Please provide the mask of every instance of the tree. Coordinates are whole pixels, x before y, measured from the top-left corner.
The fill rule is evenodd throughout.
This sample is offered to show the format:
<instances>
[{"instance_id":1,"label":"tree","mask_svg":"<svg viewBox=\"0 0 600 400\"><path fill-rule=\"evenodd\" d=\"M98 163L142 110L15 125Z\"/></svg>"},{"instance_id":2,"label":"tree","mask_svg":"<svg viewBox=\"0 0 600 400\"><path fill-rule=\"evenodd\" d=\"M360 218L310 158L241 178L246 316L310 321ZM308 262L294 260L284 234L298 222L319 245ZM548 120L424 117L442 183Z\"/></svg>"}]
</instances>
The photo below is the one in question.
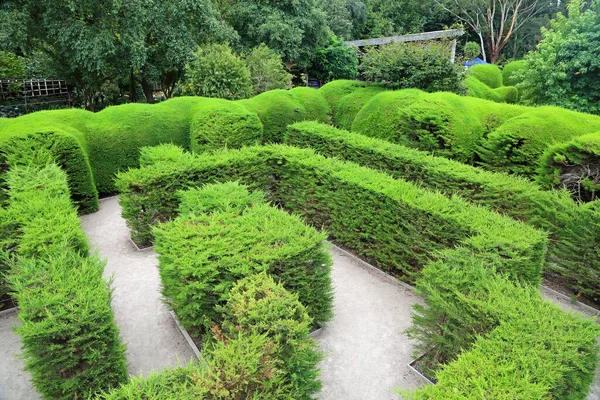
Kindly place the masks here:
<instances>
[{"instance_id":1,"label":"tree","mask_svg":"<svg viewBox=\"0 0 600 400\"><path fill-rule=\"evenodd\" d=\"M327 46L317 50L317 54L310 71L310 75L322 81L329 81L337 79L355 79L358 74L358 56L355 48L349 47L342 41L336 37L332 36Z\"/></svg>"},{"instance_id":2,"label":"tree","mask_svg":"<svg viewBox=\"0 0 600 400\"><path fill-rule=\"evenodd\" d=\"M283 64L280 56L262 43L260 46L252 50L245 58L252 82L253 90L253 94L259 94L269 90L278 89L287 89L291 87L292 75L287 72Z\"/></svg>"},{"instance_id":3,"label":"tree","mask_svg":"<svg viewBox=\"0 0 600 400\"><path fill-rule=\"evenodd\" d=\"M328 32L325 14L317 5L315 0L286 0L274 1L252 0L232 0L230 4L226 2L220 3L220 8L226 19L239 34L242 49L247 50L259 46L262 42L279 54L286 63L296 64L298 68L304 68L309 66L314 56L315 49L327 42Z\"/></svg>"},{"instance_id":4,"label":"tree","mask_svg":"<svg viewBox=\"0 0 600 400\"><path fill-rule=\"evenodd\" d=\"M351 40L360 37L360 32L362 31L367 20L366 5L362 0L318 0L320 8L325 11L329 28L336 36L345 40Z\"/></svg>"},{"instance_id":5,"label":"tree","mask_svg":"<svg viewBox=\"0 0 600 400\"><path fill-rule=\"evenodd\" d=\"M399 1L379 0L369 0L366 2L367 8L367 19L362 36L367 38L376 37L398 35L421 32L425 23L432 4L430 0L403 0Z\"/></svg>"},{"instance_id":6,"label":"tree","mask_svg":"<svg viewBox=\"0 0 600 400\"><path fill-rule=\"evenodd\" d=\"M437 4L471 28L479 38L483 57L487 62L486 43L491 63L497 63L502 50L517 31L537 16L544 13L551 2L543 0L435 0Z\"/></svg>"},{"instance_id":7,"label":"tree","mask_svg":"<svg viewBox=\"0 0 600 400\"><path fill-rule=\"evenodd\" d=\"M0 51L0 79L11 78L24 78L26 74L25 68L21 60L18 56L13 53L5 51Z\"/></svg>"},{"instance_id":8,"label":"tree","mask_svg":"<svg viewBox=\"0 0 600 400\"><path fill-rule=\"evenodd\" d=\"M186 67L186 79L182 89L183 94L210 97L214 97L234 100L249 97L252 92L252 85L250 75L245 63L241 58L234 54L228 45L216 44L210 44L198 48L194 55L193 59Z\"/></svg>"},{"instance_id":9,"label":"tree","mask_svg":"<svg viewBox=\"0 0 600 400\"><path fill-rule=\"evenodd\" d=\"M430 92L447 91L463 94L465 90L461 68L451 62L449 47L444 43L430 43L424 44L396 42L376 48L370 48L363 57L360 68L368 81L390 83L402 88L415 88Z\"/></svg>"},{"instance_id":10,"label":"tree","mask_svg":"<svg viewBox=\"0 0 600 400\"><path fill-rule=\"evenodd\" d=\"M551 104L579 111L600 114L600 50L600 3L596 1L592 3L589 9L582 11L583 3L579 0L572 0L568 7L568 17L560 14L551 23L551 28L542 30L543 39L538 45L536 51L531 53L526 57L525 68L521 76L522 82L519 86L526 100L538 104Z\"/></svg>"}]
</instances>

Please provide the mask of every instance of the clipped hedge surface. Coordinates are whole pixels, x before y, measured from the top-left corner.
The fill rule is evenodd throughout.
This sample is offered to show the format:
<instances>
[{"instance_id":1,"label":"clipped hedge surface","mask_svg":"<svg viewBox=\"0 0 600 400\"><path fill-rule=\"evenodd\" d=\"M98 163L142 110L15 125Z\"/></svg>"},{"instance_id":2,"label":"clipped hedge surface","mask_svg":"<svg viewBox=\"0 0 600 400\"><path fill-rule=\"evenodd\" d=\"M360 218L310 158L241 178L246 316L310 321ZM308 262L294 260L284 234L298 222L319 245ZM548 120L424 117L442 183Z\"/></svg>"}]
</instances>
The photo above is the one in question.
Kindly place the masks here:
<instances>
[{"instance_id":1,"label":"clipped hedge surface","mask_svg":"<svg viewBox=\"0 0 600 400\"><path fill-rule=\"evenodd\" d=\"M9 246L13 260L8 280L12 295L19 305L19 319L23 325L16 329L22 340L26 369L31 372L34 386L44 398L63 399L83 398L118 385L127 380L127 368L124 354L125 348L120 341L110 305L111 292L102 276L104 265L96 256L88 258L88 245L75 210L71 205L66 175L54 164L38 166L33 164L13 167L7 173L9 196L7 211L13 224L12 242Z\"/></svg>"},{"instance_id":2,"label":"clipped hedge surface","mask_svg":"<svg viewBox=\"0 0 600 400\"><path fill-rule=\"evenodd\" d=\"M530 178L535 176L542 155L550 145L569 141L575 137L600 130L600 117L594 115L581 113L556 107L544 106L530 109L526 112L507 121L488 135L479 152L482 165L488 169L520 174Z\"/></svg>"},{"instance_id":3,"label":"clipped hedge surface","mask_svg":"<svg viewBox=\"0 0 600 400\"><path fill-rule=\"evenodd\" d=\"M444 360L428 360L450 362L435 373L437 383L409 394L409 399L459 399L472 398L495 399L540 399L544 398L579 400L585 399L593 382L600 348L597 341L600 329L593 319L585 319L570 313L565 313L552 303L543 300L536 287L521 286L504 278L496 273L493 261L466 256L459 251L450 251L443 260L429 265L417 283L417 290L424 298L428 307L415 306L414 324L409 330L410 335L422 341L421 350L429 351L428 355L449 356ZM430 351L435 346L436 352Z\"/></svg>"},{"instance_id":4,"label":"clipped hedge surface","mask_svg":"<svg viewBox=\"0 0 600 400\"><path fill-rule=\"evenodd\" d=\"M120 174L117 183L120 189L124 216L136 236L151 240L150 225L176 216L179 201L174 191L217 181L237 179L254 187L264 188L274 201L288 210L302 216L313 225L326 229L332 239L368 258L387 270L411 280L420 269L441 249L463 244L476 252L498 251L506 258L502 270L513 279L538 283L546 247L545 234L456 198L449 199L441 195L429 192L407 182L396 180L386 175L354 164L321 157L310 151L278 146L271 146L228 151L197 158L189 163L174 165L164 163Z\"/></svg>"},{"instance_id":5,"label":"clipped hedge surface","mask_svg":"<svg viewBox=\"0 0 600 400\"><path fill-rule=\"evenodd\" d=\"M503 80L502 73L497 65L493 64L478 64L480 65L475 65L469 68L468 75L475 78L490 88L495 89L501 87L503 84Z\"/></svg>"},{"instance_id":6,"label":"clipped hedge surface","mask_svg":"<svg viewBox=\"0 0 600 400\"><path fill-rule=\"evenodd\" d=\"M220 99L213 99L199 107L191 122L190 133L191 150L197 153L201 153L225 147L230 148L239 148L246 145L256 145L262 141L263 133L263 125L255 113L249 111L243 106L234 102Z\"/></svg>"},{"instance_id":7,"label":"clipped hedge surface","mask_svg":"<svg viewBox=\"0 0 600 400\"><path fill-rule=\"evenodd\" d=\"M333 117L333 123L337 126L346 129L351 129L354 120L356 116L372 97L386 90L383 86L375 84L371 84L363 88L359 88L341 98L335 107Z\"/></svg>"},{"instance_id":8,"label":"clipped hedge surface","mask_svg":"<svg viewBox=\"0 0 600 400\"><path fill-rule=\"evenodd\" d=\"M514 61L509 63L505 65L502 71L502 77L503 85L508 86L515 86L519 84L522 80L515 74L526 69L525 60L520 60L518 61Z\"/></svg>"},{"instance_id":9,"label":"clipped hedge surface","mask_svg":"<svg viewBox=\"0 0 600 400\"><path fill-rule=\"evenodd\" d=\"M513 86L502 86L495 88L491 88L479 80L474 76L470 76L465 79L465 86L467 87L469 96L475 97L502 103L517 103L519 98L518 89Z\"/></svg>"},{"instance_id":10,"label":"clipped hedge surface","mask_svg":"<svg viewBox=\"0 0 600 400\"><path fill-rule=\"evenodd\" d=\"M220 324L219 313L215 308L226 300L234 283L243 278L263 271L277 277L287 289L297 294L318 327L331 318L333 297L330 276L331 260L322 243L327 236L306 225L298 218L266 204L256 195L248 193L245 188L230 184L220 185L208 185L202 189L189 191L183 194L179 217L155 228L155 248L159 256L159 269L161 277L163 294L186 328L196 333L206 333L215 323ZM233 198L225 200L232 194Z\"/></svg>"}]
</instances>

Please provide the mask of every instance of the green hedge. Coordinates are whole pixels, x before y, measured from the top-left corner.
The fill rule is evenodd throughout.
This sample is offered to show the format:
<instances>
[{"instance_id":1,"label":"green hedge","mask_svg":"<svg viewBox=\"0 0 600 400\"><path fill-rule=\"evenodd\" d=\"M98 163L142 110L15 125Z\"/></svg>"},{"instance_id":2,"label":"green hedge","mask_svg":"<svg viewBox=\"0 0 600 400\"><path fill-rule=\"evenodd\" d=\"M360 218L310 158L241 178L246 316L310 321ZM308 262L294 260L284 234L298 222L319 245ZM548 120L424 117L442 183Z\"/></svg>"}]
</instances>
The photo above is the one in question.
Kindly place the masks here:
<instances>
[{"instance_id":1,"label":"green hedge","mask_svg":"<svg viewBox=\"0 0 600 400\"><path fill-rule=\"evenodd\" d=\"M514 86L518 85L522 80L515 74L525 69L525 60L520 60L518 61L514 61L509 63L505 65L502 71L502 77L503 85L508 86Z\"/></svg>"},{"instance_id":2,"label":"green hedge","mask_svg":"<svg viewBox=\"0 0 600 400\"><path fill-rule=\"evenodd\" d=\"M12 167L7 173L8 193L8 214L13 224L12 243L3 242L5 249L10 248L12 262L8 280L12 295L20 307L19 318L22 325L16 329L22 340L26 369L31 372L33 384L44 398L61 399L85 398L89 395L114 387L127 380L127 372L124 347L120 342L111 307L111 291L102 276L104 265L96 256L88 258L88 245L75 210L71 205L66 176L57 165L38 166L33 164Z\"/></svg>"},{"instance_id":3,"label":"green hedge","mask_svg":"<svg viewBox=\"0 0 600 400\"><path fill-rule=\"evenodd\" d=\"M486 206L500 213L525 222L550 233L547 267L567 278L567 285L576 292L581 292L593 298L600 298L600 254L589 244L600 242L600 214L589 207L582 207L572 201L566 193L557 191L543 191L526 179L499 173L495 173L377 139L312 122L302 122L289 126L284 143L301 147L308 147L327 157L337 157L389 173L394 177L418 183L425 188L441 192L447 195L458 194L471 202Z\"/></svg>"},{"instance_id":4,"label":"green hedge","mask_svg":"<svg viewBox=\"0 0 600 400\"><path fill-rule=\"evenodd\" d=\"M436 361L451 362L434 373L437 383L407 395L411 399L463 399L467 398L498 399L559 399L584 400L595 377L595 370L598 360L600 327L591 319L585 319L570 313L564 313L559 307L543 300L535 287L524 287L504 279L495 272L493 262L466 256L459 251L448 252L444 260L427 266L417 284L417 290L425 299L427 307L417 305L409 335L421 341L420 350L428 351L425 364L435 366ZM434 356L448 358L435 360Z\"/></svg>"},{"instance_id":5,"label":"green hedge","mask_svg":"<svg viewBox=\"0 0 600 400\"><path fill-rule=\"evenodd\" d=\"M533 178L540 163L540 158L550 145L569 141L575 137L600 130L600 117L555 107L544 106L544 107L533 108L507 121L488 135L479 152L482 164L485 168L519 174Z\"/></svg>"},{"instance_id":6,"label":"green hedge","mask_svg":"<svg viewBox=\"0 0 600 400\"><path fill-rule=\"evenodd\" d=\"M481 64L470 67L467 74L470 76L475 78L490 88L495 89L501 87L503 84L503 80L502 73L497 65L493 64Z\"/></svg>"},{"instance_id":7,"label":"green hedge","mask_svg":"<svg viewBox=\"0 0 600 400\"><path fill-rule=\"evenodd\" d=\"M203 353L204 363L165 371L145 379L137 378L119 388L98 397L107 400L160 399L173 400L207 398L221 398L244 399L248 398L283 399L308 399L320 389L316 365L321 359L321 354L316 349L316 343L307 334L312 321L296 296L291 294L265 274L258 274L240 281L233 287L230 298L225 306L221 308L224 322L222 327L213 327L214 338L206 343Z\"/></svg>"},{"instance_id":8,"label":"green hedge","mask_svg":"<svg viewBox=\"0 0 600 400\"><path fill-rule=\"evenodd\" d=\"M347 129L351 129L354 120L356 116L372 97L386 90L382 85L372 84L371 85L363 88L359 88L341 98L335 107L333 115L333 122L336 126Z\"/></svg>"},{"instance_id":9,"label":"green hedge","mask_svg":"<svg viewBox=\"0 0 600 400\"><path fill-rule=\"evenodd\" d=\"M325 123L330 123L332 111L329 104L319 91L309 87L297 87L290 90L289 91L293 98L303 106L306 112L306 120L318 121Z\"/></svg>"},{"instance_id":10,"label":"green hedge","mask_svg":"<svg viewBox=\"0 0 600 400\"><path fill-rule=\"evenodd\" d=\"M593 201L599 199L600 187L600 132L580 136L569 141L549 147L542 156L537 178L544 187L551 188L560 188L565 187L571 192L573 197L581 201Z\"/></svg>"},{"instance_id":11,"label":"green hedge","mask_svg":"<svg viewBox=\"0 0 600 400\"><path fill-rule=\"evenodd\" d=\"M464 83L468 90L468 95L474 97L485 99L501 103L517 103L519 97L517 88L513 86L501 86L497 88L491 88L479 80L474 76L470 76L465 79Z\"/></svg>"},{"instance_id":12,"label":"green hedge","mask_svg":"<svg viewBox=\"0 0 600 400\"><path fill-rule=\"evenodd\" d=\"M355 251L384 268L409 280L441 249L462 244L477 252L498 251L505 257L503 272L515 279L537 283L546 249L545 234L456 198L450 199L366 168L314 155L311 151L278 146L271 146L221 152L176 165L164 163L120 174L117 181L125 217L133 230L134 237L151 240L151 225L177 215L178 199L175 190L195 187L209 182L237 179L256 188L263 188L277 204L306 218L312 225L326 229L333 240Z\"/></svg>"},{"instance_id":13,"label":"green hedge","mask_svg":"<svg viewBox=\"0 0 600 400\"><path fill-rule=\"evenodd\" d=\"M334 118L337 107L344 96L348 95L359 89L371 87L373 84L368 82L353 80L345 80L335 80L327 83L318 90L319 94L326 100L330 107L332 113Z\"/></svg>"},{"instance_id":14,"label":"green hedge","mask_svg":"<svg viewBox=\"0 0 600 400\"><path fill-rule=\"evenodd\" d=\"M260 196L250 195L245 188L232 184L219 185L208 185L202 189L183 194L179 217L154 229L156 250L159 255L159 269L161 277L163 294L186 328L197 334L206 332L216 323L220 323L219 314L215 307L226 300L234 283L246 276L265 271L274 276L283 283L288 290L298 294L299 298L316 325L321 325L331 318L333 298L330 277L331 259L322 244L326 236L307 226L298 218L259 201Z\"/></svg>"},{"instance_id":15,"label":"green hedge","mask_svg":"<svg viewBox=\"0 0 600 400\"><path fill-rule=\"evenodd\" d=\"M352 126L352 131L368 136L376 137L417 149L434 152L462 162L472 163L475 157L476 150L485 136L510 118L523 112L526 108L512 105L502 104L475 98L459 96L451 93L420 93L410 89L409 92L399 91L397 97L383 93L373 97L357 115ZM399 105L396 109L388 106L390 100ZM386 118L390 118L390 122L382 122Z\"/></svg>"},{"instance_id":16,"label":"green hedge","mask_svg":"<svg viewBox=\"0 0 600 400\"><path fill-rule=\"evenodd\" d=\"M218 99L212 99L197 108L197 112L191 120L190 134L191 150L197 153L223 148L238 148L247 145L259 144L262 140L263 132L263 126L256 114L247 110L244 106L231 101Z\"/></svg>"}]
</instances>

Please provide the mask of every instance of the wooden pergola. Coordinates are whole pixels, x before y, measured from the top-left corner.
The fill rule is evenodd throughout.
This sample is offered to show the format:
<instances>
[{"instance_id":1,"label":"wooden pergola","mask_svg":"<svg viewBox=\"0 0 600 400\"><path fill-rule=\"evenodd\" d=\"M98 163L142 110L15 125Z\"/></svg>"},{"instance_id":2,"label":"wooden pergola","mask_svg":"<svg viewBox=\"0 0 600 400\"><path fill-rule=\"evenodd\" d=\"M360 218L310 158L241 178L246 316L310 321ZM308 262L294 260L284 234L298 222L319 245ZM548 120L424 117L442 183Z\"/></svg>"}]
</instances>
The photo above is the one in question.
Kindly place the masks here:
<instances>
[{"instance_id":1,"label":"wooden pergola","mask_svg":"<svg viewBox=\"0 0 600 400\"><path fill-rule=\"evenodd\" d=\"M452 38L451 60L454 64L456 51L457 37L462 36L465 32L461 29L452 29L448 30L436 31L412 34L397 36L393 36L376 38L359 40L348 41L344 42L347 46L360 48L370 46L377 46L387 44L394 42L406 42L423 41L441 39L448 39Z\"/></svg>"}]
</instances>

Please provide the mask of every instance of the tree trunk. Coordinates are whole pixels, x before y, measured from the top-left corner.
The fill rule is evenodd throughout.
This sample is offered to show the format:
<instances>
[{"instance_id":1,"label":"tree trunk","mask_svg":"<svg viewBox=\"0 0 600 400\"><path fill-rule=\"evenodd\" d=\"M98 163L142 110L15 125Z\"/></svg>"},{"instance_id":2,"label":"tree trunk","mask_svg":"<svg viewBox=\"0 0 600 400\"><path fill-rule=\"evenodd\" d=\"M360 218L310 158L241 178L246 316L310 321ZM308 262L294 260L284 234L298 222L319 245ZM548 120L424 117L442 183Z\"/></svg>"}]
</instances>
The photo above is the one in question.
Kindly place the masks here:
<instances>
[{"instance_id":1,"label":"tree trunk","mask_svg":"<svg viewBox=\"0 0 600 400\"><path fill-rule=\"evenodd\" d=\"M139 81L141 85L148 104L154 104L155 102L153 94L153 85L145 78L144 78Z\"/></svg>"},{"instance_id":2,"label":"tree trunk","mask_svg":"<svg viewBox=\"0 0 600 400\"><path fill-rule=\"evenodd\" d=\"M137 102L136 83L136 79L134 74L131 70L130 76L129 101L133 103L133 102Z\"/></svg>"},{"instance_id":3,"label":"tree trunk","mask_svg":"<svg viewBox=\"0 0 600 400\"><path fill-rule=\"evenodd\" d=\"M487 61L485 48L485 44L482 33L478 31L478 35L480 39L481 55L482 53L483 61Z\"/></svg>"}]
</instances>

